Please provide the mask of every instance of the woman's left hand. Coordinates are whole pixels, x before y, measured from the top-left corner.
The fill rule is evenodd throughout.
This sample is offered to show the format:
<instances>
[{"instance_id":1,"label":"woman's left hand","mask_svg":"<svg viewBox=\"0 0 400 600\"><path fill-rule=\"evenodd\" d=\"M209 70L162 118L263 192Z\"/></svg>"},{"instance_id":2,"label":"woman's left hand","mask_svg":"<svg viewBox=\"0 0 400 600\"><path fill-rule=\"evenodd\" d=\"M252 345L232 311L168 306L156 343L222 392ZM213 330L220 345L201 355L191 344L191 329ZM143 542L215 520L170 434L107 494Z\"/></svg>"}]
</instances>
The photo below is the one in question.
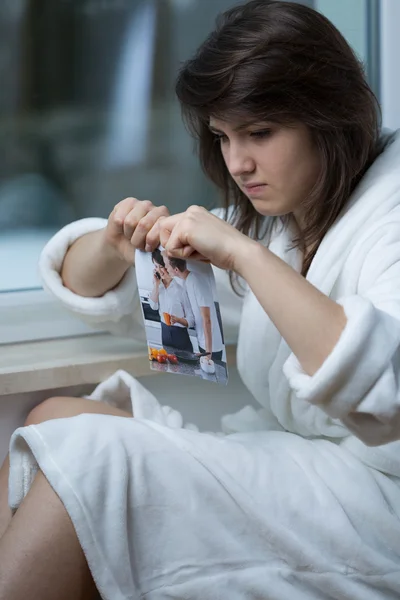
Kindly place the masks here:
<instances>
[{"instance_id":1,"label":"woman's left hand","mask_svg":"<svg viewBox=\"0 0 400 600\"><path fill-rule=\"evenodd\" d=\"M220 268L226 270L238 271L238 260L254 241L241 233L228 223L212 214L203 207L191 206L184 213L160 219L158 223L160 230L160 242L169 255L177 258L207 261Z\"/></svg>"},{"instance_id":2,"label":"woman's left hand","mask_svg":"<svg viewBox=\"0 0 400 600\"><path fill-rule=\"evenodd\" d=\"M170 319L171 325L178 324L182 325L184 327L188 328L188 322L186 319L182 318L172 315L170 315Z\"/></svg>"}]
</instances>

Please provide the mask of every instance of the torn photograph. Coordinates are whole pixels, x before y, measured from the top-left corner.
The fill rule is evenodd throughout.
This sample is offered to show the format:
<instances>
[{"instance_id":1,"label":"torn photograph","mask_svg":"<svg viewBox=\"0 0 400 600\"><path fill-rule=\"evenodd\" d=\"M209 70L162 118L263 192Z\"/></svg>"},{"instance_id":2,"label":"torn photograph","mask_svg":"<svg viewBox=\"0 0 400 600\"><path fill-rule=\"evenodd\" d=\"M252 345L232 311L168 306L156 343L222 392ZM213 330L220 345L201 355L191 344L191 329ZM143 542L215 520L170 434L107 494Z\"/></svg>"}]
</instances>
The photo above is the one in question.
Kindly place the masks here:
<instances>
[{"instance_id":1,"label":"torn photograph","mask_svg":"<svg viewBox=\"0 0 400 600\"><path fill-rule=\"evenodd\" d=\"M150 369L158 371L193 376L218 383L227 384L228 375L222 323L214 276L211 265L205 263L168 257L161 247L150 253L137 250L135 257L135 268L145 327L149 353Z\"/></svg>"}]
</instances>

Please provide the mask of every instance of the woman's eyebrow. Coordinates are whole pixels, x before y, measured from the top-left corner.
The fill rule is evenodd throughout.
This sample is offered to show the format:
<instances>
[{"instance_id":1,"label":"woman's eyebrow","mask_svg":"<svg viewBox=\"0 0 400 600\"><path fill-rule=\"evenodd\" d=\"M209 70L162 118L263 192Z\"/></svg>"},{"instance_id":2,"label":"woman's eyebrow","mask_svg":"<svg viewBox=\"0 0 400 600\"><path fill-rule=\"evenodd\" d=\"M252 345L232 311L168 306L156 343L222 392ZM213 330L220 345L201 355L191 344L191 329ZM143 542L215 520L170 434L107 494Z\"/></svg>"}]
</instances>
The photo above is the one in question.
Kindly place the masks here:
<instances>
[{"instance_id":1,"label":"woman's eyebrow","mask_svg":"<svg viewBox=\"0 0 400 600\"><path fill-rule=\"evenodd\" d=\"M224 132L223 131L216 128L211 125L208 125L209 128L212 133L224 134Z\"/></svg>"},{"instance_id":2,"label":"woman's eyebrow","mask_svg":"<svg viewBox=\"0 0 400 600\"><path fill-rule=\"evenodd\" d=\"M248 129L251 127L262 127L267 128L268 126L266 121L262 121L254 119L245 122L239 125L234 130L238 132L243 131Z\"/></svg>"},{"instance_id":3,"label":"woman's eyebrow","mask_svg":"<svg viewBox=\"0 0 400 600\"><path fill-rule=\"evenodd\" d=\"M240 124L232 129L236 132L242 132L246 130L250 127L259 126L259 127L266 126L265 122L261 122L256 120L250 120L248 121ZM207 125L212 133L216 133L225 135L225 132L211 125Z\"/></svg>"}]
</instances>

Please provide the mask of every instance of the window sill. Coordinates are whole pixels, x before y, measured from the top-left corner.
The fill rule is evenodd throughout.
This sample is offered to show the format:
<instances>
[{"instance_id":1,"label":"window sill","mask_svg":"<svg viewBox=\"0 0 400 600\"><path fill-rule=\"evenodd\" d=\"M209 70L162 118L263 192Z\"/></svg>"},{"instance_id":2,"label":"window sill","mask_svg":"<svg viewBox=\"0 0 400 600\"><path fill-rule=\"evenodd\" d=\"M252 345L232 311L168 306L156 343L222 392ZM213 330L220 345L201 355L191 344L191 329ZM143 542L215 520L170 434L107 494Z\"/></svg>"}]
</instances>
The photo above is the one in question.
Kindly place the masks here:
<instances>
[{"instance_id":1,"label":"window sill","mask_svg":"<svg viewBox=\"0 0 400 600\"><path fill-rule=\"evenodd\" d=\"M96 384L104 380L119 369L125 370L137 378L156 374L149 366L147 347L143 342L115 337L108 334L100 334L88 336L8 345L0 348L0 395L17 394L87 384ZM226 346L228 365L234 365L236 350L235 345Z\"/></svg>"}]
</instances>

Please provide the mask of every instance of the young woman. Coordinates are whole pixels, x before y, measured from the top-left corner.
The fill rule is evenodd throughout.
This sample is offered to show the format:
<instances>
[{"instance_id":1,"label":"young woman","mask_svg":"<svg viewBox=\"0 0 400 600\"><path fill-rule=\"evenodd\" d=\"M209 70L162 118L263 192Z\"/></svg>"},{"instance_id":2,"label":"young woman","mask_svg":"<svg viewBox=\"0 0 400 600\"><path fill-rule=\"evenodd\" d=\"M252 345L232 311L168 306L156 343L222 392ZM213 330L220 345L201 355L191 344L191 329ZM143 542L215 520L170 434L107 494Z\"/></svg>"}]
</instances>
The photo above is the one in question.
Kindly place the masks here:
<instances>
[{"instance_id":1,"label":"young woman","mask_svg":"<svg viewBox=\"0 0 400 600\"><path fill-rule=\"evenodd\" d=\"M26 426L13 433L10 449L9 504L16 513L11 520L5 500L7 465L2 470L4 534L0 542L0 599L79 597L95 583L103 598L110 600L139 598L349 600L398 599L400 577L400 136L380 134L377 106L358 61L339 32L322 15L297 3L254 0L227 12L193 58L181 70L176 88L187 120L198 141L202 167L222 191L229 209L226 221L198 206L170 217L166 208L129 198L118 204L107 221L91 220L68 226L51 241L40 260L45 285L69 307L104 326L107 314L115 331L117 315L126 333L128 319L134 332L138 301L133 285L132 260L135 247L152 251L161 242L171 257L208 259L215 267L225 325L240 324L237 364L244 381L261 406L259 412L249 407L223 419L223 434L213 435L178 427L180 420L162 407L132 379L119 374L118 398L131 394L134 418L124 418L116 409L85 400L53 399L33 410ZM241 299L230 290L228 271L242 295ZM60 418L94 411L105 414Z\"/></svg>"},{"instance_id":2,"label":"young woman","mask_svg":"<svg viewBox=\"0 0 400 600\"><path fill-rule=\"evenodd\" d=\"M158 310L161 318L161 329L162 343L164 347L168 346L174 348L193 352L193 348L188 331L188 327L192 327L196 324L188 296L184 287L177 282L169 273L165 265L160 249L156 248L152 253L152 258L155 269L153 281L153 288L149 298L149 304L153 310ZM168 324L165 319L165 312L170 316Z\"/></svg>"}]
</instances>

